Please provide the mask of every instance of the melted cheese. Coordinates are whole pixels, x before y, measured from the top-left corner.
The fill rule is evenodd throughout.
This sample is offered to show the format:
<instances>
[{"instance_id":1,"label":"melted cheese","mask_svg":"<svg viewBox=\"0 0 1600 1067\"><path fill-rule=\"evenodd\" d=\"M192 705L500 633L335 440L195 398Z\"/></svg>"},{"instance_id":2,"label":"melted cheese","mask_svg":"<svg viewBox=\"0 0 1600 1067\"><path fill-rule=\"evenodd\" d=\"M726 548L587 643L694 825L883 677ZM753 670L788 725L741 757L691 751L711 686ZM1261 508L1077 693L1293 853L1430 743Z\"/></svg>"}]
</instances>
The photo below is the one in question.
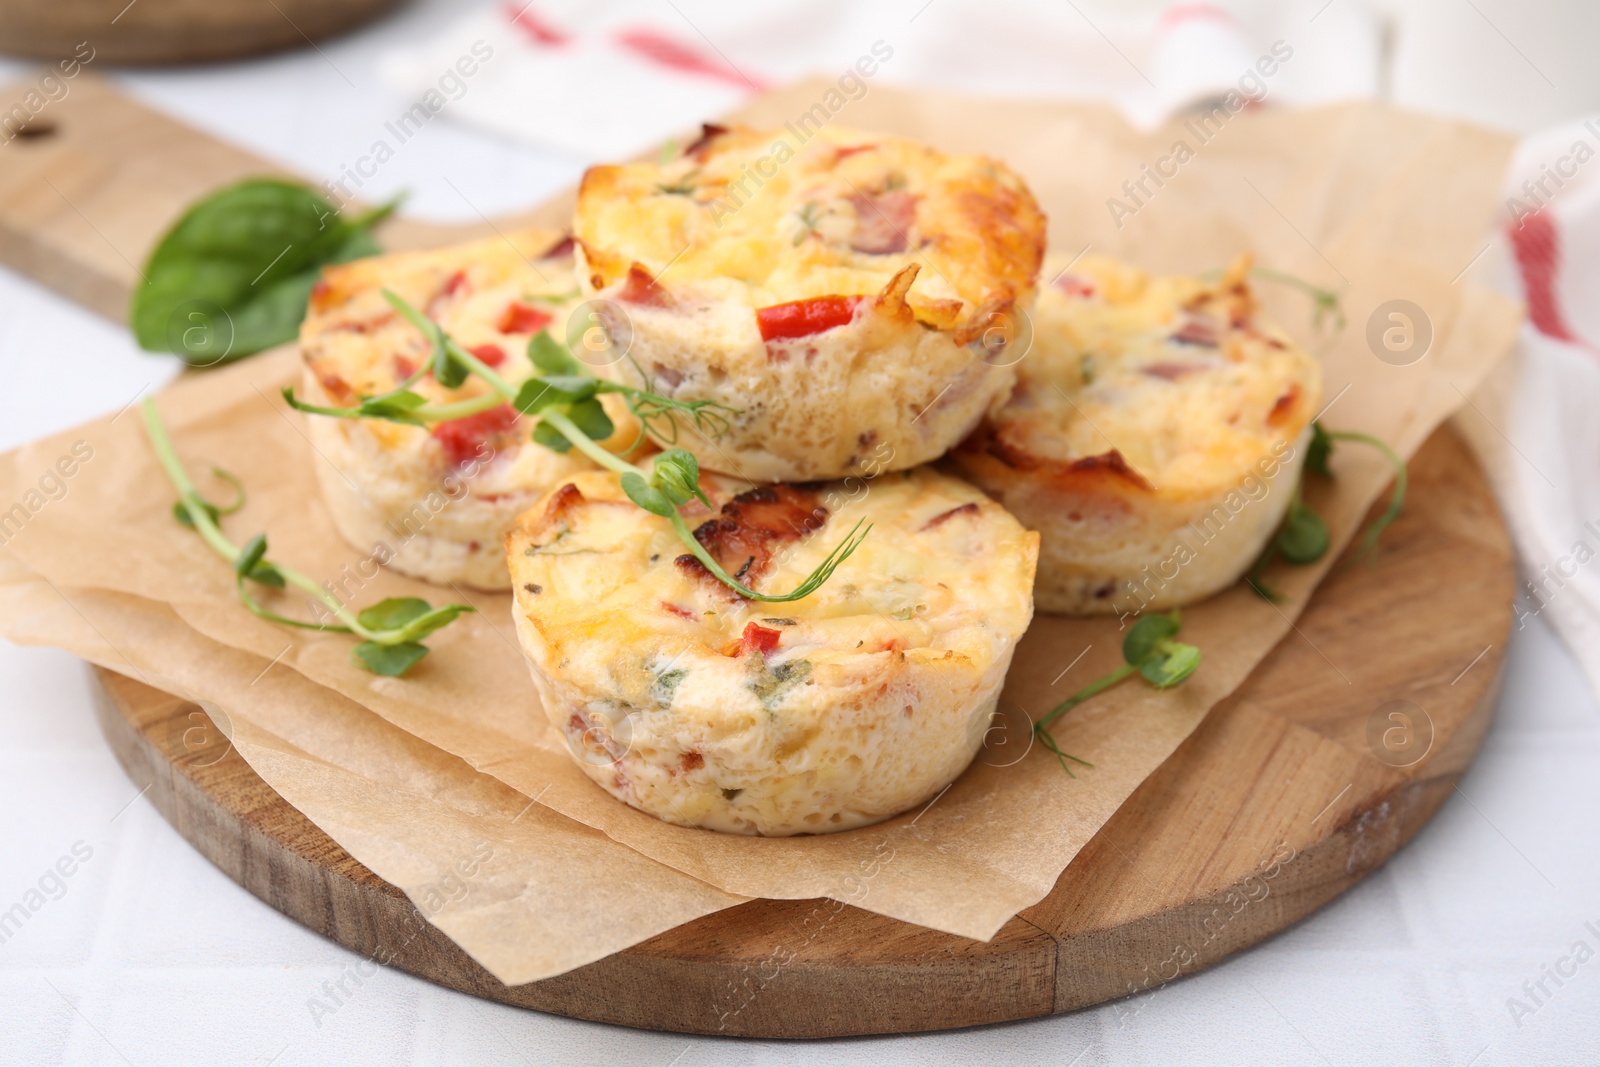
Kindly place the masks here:
<instances>
[{"instance_id":1,"label":"melted cheese","mask_svg":"<svg viewBox=\"0 0 1600 1067\"><path fill-rule=\"evenodd\" d=\"M1088 258L1063 275L1061 265L1047 265L1034 316L1034 347L1018 366L1019 386L1011 401L994 420L1008 443L1036 457L1068 463L1115 449L1138 475L1163 495L1202 496L1230 488L1278 445L1296 440L1316 410L1321 392L1320 365L1280 330L1261 319L1244 278L1247 259L1216 283L1189 277L1154 277L1110 259Z\"/></svg>"},{"instance_id":2,"label":"melted cheese","mask_svg":"<svg viewBox=\"0 0 1600 1067\"><path fill-rule=\"evenodd\" d=\"M923 320L946 328L1031 295L1043 248L1044 218L1021 179L998 162L976 155L949 155L914 141L829 126L805 138L794 129L729 131L676 160L593 167L580 187L575 231L594 277L583 280L597 291L620 281L634 262L642 265L666 287L700 300L760 307L817 296L878 294L901 269L914 264L920 271L908 300Z\"/></svg>"}]
</instances>

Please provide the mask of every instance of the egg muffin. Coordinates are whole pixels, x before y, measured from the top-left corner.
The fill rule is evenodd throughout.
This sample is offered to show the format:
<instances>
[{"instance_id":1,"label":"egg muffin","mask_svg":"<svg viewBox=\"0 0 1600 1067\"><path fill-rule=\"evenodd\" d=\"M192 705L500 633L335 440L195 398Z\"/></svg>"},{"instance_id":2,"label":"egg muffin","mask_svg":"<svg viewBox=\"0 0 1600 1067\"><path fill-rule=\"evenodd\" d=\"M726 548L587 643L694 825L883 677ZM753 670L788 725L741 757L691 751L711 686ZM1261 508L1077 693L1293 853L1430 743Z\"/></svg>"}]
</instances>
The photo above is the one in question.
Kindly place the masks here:
<instances>
[{"instance_id":1,"label":"egg muffin","mask_svg":"<svg viewBox=\"0 0 1600 1067\"><path fill-rule=\"evenodd\" d=\"M501 543L518 515L559 481L595 465L574 452L562 455L529 440L534 421L506 406L425 428L384 421L306 415L306 432L317 454L316 472L335 525L347 542L403 573L436 583L460 583L490 591L509 588ZM326 268L314 288L299 340L304 360L302 400L343 408L397 386L431 358L430 342L383 299L382 289L391 289L443 326L454 338L515 385L534 372L525 350L531 337L544 328L560 339L578 297L569 244L551 232L528 231L438 250L382 255ZM430 374L411 387L435 404L468 399L489 392L487 384L472 375L457 389L443 388ZM621 404L608 403L619 445L636 440L638 427Z\"/></svg>"},{"instance_id":2,"label":"egg muffin","mask_svg":"<svg viewBox=\"0 0 1600 1067\"><path fill-rule=\"evenodd\" d=\"M590 168L579 186L575 224L580 284L610 308L605 327L619 356L604 373L676 398L712 400L737 410L725 434L712 439L690 432L682 442L705 468L759 481L833 479L863 470L874 447L885 447L896 471L935 459L968 433L1011 391L1045 240L1045 219L1023 181L1001 163L977 155L947 154L911 140L828 126L812 134L792 126L777 130L706 128L703 138L674 160Z\"/></svg>"},{"instance_id":3,"label":"egg muffin","mask_svg":"<svg viewBox=\"0 0 1600 1067\"><path fill-rule=\"evenodd\" d=\"M727 832L773 836L837 831L873 823L925 802L962 772L982 744L1017 641L1029 623L1038 540L982 492L923 467L866 481L758 486L711 474L702 478L714 510L698 505L695 536L717 562L758 593L792 590L862 518L874 525L863 543L818 591L796 602L764 603L745 600L715 579L675 536L668 521L635 507L609 472L577 474L523 516L505 542L515 595L514 619L545 713L587 775L618 799L669 822Z\"/></svg>"},{"instance_id":4,"label":"egg muffin","mask_svg":"<svg viewBox=\"0 0 1600 1067\"><path fill-rule=\"evenodd\" d=\"M1248 282L1250 259L1242 256L1218 280L1150 275L1109 259L1084 259L1068 270L1048 264L1036 310L1034 342L1011 400L951 455L947 467L980 487L1043 538L1035 599L1041 612L1099 614L1161 610L1199 600L1235 582L1258 556L1284 516L1299 476L1321 392L1320 364L1262 316Z\"/></svg>"}]
</instances>

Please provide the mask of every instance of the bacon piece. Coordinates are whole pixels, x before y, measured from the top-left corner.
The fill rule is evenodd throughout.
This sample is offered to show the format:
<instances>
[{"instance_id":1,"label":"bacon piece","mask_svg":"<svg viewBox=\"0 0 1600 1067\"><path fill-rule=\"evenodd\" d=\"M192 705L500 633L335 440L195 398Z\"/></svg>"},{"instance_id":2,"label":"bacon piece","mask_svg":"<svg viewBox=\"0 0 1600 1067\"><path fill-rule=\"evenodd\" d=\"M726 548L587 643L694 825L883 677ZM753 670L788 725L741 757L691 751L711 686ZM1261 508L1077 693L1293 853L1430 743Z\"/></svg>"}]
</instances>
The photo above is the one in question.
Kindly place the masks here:
<instances>
[{"instance_id":1,"label":"bacon piece","mask_svg":"<svg viewBox=\"0 0 1600 1067\"><path fill-rule=\"evenodd\" d=\"M626 747L616 741L607 728L598 721L591 720L580 713L573 713L567 723L567 731L573 742L596 756L606 756L614 763L620 760L626 753Z\"/></svg>"},{"instance_id":2,"label":"bacon piece","mask_svg":"<svg viewBox=\"0 0 1600 1067\"><path fill-rule=\"evenodd\" d=\"M990 432L983 428L976 432L970 440L1001 463L1014 470L1030 471L1035 470L1042 466L1042 460L1022 446L1009 440L1003 431L1009 427L1002 427L1000 432Z\"/></svg>"},{"instance_id":3,"label":"bacon piece","mask_svg":"<svg viewBox=\"0 0 1600 1067\"><path fill-rule=\"evenodd\" d=\"M346 403L356 397L356 393L344 379L335 373L324 373L319 378L320 384L330 397L337 403Z\"/></svg>"},{"instance_id":4,"label":"bacon piece","mask_svg":"<svg viewBox=\"0 0 1600 1067\"><path fill-rule=\"evenodd\" d=\"M970 502L952 508L935 516L923 525L922 531L931 530L940 526L954 517L967 514L976 515L979 511L978 505L974 502Z\"/></svg>"},{"instance_id":5,"label":"bacon piece","mask_svg":"<svg viewBox=\"0 0 1600 1067\"><path fill-rule=\"evenodd\" d=\"M1301 393L1299 384L1291 384L1287 392L1277 399L1267 416L1265 421L1270 427L1279 425L1288 418L1299 400Z\"/></svg>"},{"instance_id":6,"label":"bacon piece","mask_svg":"<svg viewBox=\"0 0 1600 1067\"><path fill-rule=\"evenodd\" d=\"M1089 298L1095 295L1096 289L1092 281L1074 274L1064 273L1052 283L1057 290L1069 296L1080 298Z\"/></svg>"},{"instance_id":7,"label":"bacon piece","mask_svg":"<svg viewBox=\"0 0 1600 1067\"><path fill-rule=\"evenodd\" d=\"M1140 371L1145 375L1169 381L1174 381L1188 374L1195 373L1206 369L1205 364L1187 363L1160 362L1142 367Z\"/></svg>"},{"instance_id":8,"label":"bacon piece","mask_svg":"<svg viewBox=\"0 0 1600 1067\"><path fill-rule=\"evenodd\" d=\"M851 249L868 254L892 254L906 251L908 246L908 232L915 219L916 196L902 188L877 194L855 194L850 198L857 215L856 230L851 242Z\"/></svg>"},{"instance_id":9,"label":"bacon piece","mask_svg":"<svg viewBox=\"0 0 1600 1067\"><path fill-rule=\"evenodd\" d=\"M429 301L425 310L428 317L437 317L447 301L470 288L465 270L458 270L448 277L440 289Z\"/></svg>"},{"instance_id":10,"label":"bacon piece","mask_svg":"<svg viewBox=\"0 0 1600 1067\"><path fill-rule=\"evenodd\" d=\"M1090 472L1102 470L1120 477L1145 490L1152 490L1153 486L1126 462L1119 450L1113 448L1108 452L1079 459L1068 465L1068 470L1078 472Z\"/></svg>"},{"instance_id":11,"label":"bacon piece","mask_svg":"<svg viewBox=\"0 0 1600 1067\"><path fill-rule=\"evenodd\" d=\"M728 128L720 125L709 123L702 123L700 137L685 149L684 155L699 161L703 160L712 143L719 137L728 132Z\"/></svg>"},{"instance_id":12,"label":"bacon piece","mask_svg":"<svg viewBox=\"0 0 1600 1067\"><path fill-rule=\"evenodd\" d=\"M695 531L696 539L722 568L748 586L769 571L775 550L821 528L826 522L830 512L820 504L817 491L785 483L754 489L738 495L722 507L720 515L700 525ZM688 574L720 584L694 555L686 554L677 558L676 564Z\"/></svg>"},{"instance_id":13,"label":"bacon piece","mask_svg":"<svg viewBox=\"0 0 1600 1067\"><path fill-rule=\"evenodd\" d=\"M484 447L492 439L509 431L516 425L519 413L507 402L495 408L466 417L437 424L430 432L444 450L447 459L453 466L460 466L481 454Z\"/></svg>"},{"instance_id":14,"label":"bacon piece","mask_svg":"<svg viewBox=\"0 0 1600 1067\"><path fill-rule=\"evenodd\" d=\"M552 322L552 316L544 311L518 301L513 301L507 307L497 324L498 331L504 334L534 334Z\"/></svg>"},{"instance_id":15,"label":"bacon piece","mask_svg":"<svg viewBox=\"0 0 1600 1067\"><path fill-rule=\"evenodd\" d=\"M507 357L503 348L498 345L490 343L467 348L468 352L490 367L496 367L503 363Z\"/></svg>"},{"instance_id":16,"label":"bacon piece","mask_svg":"<svg viewBox=\"0 0 1600 1067\"><path fill-rule=\"evenodd\" d=\"M340 322L332 327L334 331L366 335L394 321L396 317L395 312L386 312L375 316L363 319L351 319Z\"/></svg>"},{"instance_id":17,"label":"bacon piece","mask_svg":"<svg viewBox=\"0 0 1600 1067\"><path fill-rule=\"evenodd\" d=\"M693 621L697 618L694 613L678 606L665 601L661 601L660 605L664 610L673 615L686 620Z\"/></svg>"},{"instance_id":18,"label":"bacon piece","mask_svg":"<svg viewBox=\"0 0 1600 1067\"><path fill-rule=\"evenodd\" d=\"M402 380L408 379L416 370L416 365L414 361L404 355L396 354L393 358L393 364L397 377Z\"/></svg>"},{"instance_id":19,"label":"bacon piece","mask_svg":"<svg viewBox=\"0 0 1600 1067\"><path fill-rule=\"evenodd\" d=\"M649 273L641 264L633 263L618 295L622 302L664 308L671 307L671 299L667 292Z\"/></svg>"},{"instance_id":20,"label":"bacon piece","mask_svg":"<svg viewBox=\"0 0 1600 1067\"><path fill-rule=\"evenodd\" d=\"M1220 325L1212 318L1199 316L1188 316L1170 338L1173 342L1202 347L1217 347L1220 340Z\"/></svg>"},{"instance_id":21,"label":"bacon piece","mask_svg":"<svg viewBox=\"0 0 1600 1067\"><path fill-rule=\"evenodd\" d=\"M546 260L571 256L575 248L575 242L573 236L568 233L540 254L539 259Z\"/></svg>"},{"instance_id":22,"label":"bacon piece","mask_svg":"<svg viewBox=\"0 0 1600 1067\"><path fill-rule=\"evenodd\" d=\"M823 296L756 309L757 324L764 341L792 339L813 335L851 322L863 298L859 296Z\"/></svg>"}]
</instances>

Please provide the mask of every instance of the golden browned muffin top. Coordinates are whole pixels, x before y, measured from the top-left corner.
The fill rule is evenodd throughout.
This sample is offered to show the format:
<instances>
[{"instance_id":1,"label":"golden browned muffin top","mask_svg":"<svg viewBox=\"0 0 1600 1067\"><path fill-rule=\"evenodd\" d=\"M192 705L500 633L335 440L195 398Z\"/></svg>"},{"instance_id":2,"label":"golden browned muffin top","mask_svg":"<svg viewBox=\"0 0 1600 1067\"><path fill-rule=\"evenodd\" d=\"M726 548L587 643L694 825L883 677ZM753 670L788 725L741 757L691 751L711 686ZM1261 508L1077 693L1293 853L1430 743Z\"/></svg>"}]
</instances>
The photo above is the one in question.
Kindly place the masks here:
<instances>
[{"instance_id":1,"label":"golden browned muffin top","mask_svg":"<svg viewBox=\"0 0 1600 1067\"><path fill-rule=\"evenodd\" d=\"M775 130L708 128L702 140L671 161L592 167L580 187L575 231L586 264L584 281L597 291L625 281L635 263L670 294L683 290L692 299L735 302L758 308L824 296L856 296L881 293L895 275L913 265L919 271L908 298L920 322L968 334L1032 295L1045 241L1045 218L1021 178L999 162L973 154L950 154L909 139L828 126L808 135L791 127Z\"/></svg>"}]
</instances>

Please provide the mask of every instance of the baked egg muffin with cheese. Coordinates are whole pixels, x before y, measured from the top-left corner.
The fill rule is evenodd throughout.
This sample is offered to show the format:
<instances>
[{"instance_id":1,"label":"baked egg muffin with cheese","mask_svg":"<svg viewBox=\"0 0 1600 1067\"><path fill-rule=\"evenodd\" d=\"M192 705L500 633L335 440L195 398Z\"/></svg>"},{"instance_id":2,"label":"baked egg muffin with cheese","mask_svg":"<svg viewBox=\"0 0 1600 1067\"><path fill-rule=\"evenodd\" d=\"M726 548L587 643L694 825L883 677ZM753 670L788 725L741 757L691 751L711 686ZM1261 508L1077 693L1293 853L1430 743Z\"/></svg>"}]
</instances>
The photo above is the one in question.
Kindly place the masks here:
<instances>
[{"instance_id":1,"label":"baked egg muffin with cheese","mask_svg":"<svg viewBox=\"0 0 1600 1067\"><path fill-rule=\"evenodd\" d=\"M1068 269L1048 264L1034 318L1034 341L1011 400L951 455L947 465L998 501L1043 539L1035 598L1040 611L1068 614L1124 613L1167 609L1205 597L1235 582L1258 556L1283 518L1301 470L1321 389L1320 364L1262 316L1248 283L1250 259L1242 256L1215 282L1192 277L1156 277L1109 259L1085 259Z\"/></svg>"},{"instance_id":2,"label":"baked egg muffin with cheese","mask_svg":"<svg viewBox=\"0 0 1600 1067\"><path fill-rule=\"evenodd\" d=\"M672 823L741 834L784 835L838 831L876 822L925 802L963 771L982 744L1017 641L1029 623L1038 539L982 493L960 481L923 468L862 481L759 486L707 473L701 481L714 507L687 518L713 559L757 592L778 594L794 588L862 518L874 525L865 540L820 589L795 603L747 601L710 575L662 519L635 506L606 471L575 475L523 516L506 540L516 625L545 713L589 778L626 803Z\"/></svg>"},{"instance_id":3,"label":"baked egg muffin with cheese","mask_svg":"<svg viewBox=\"0 0 1600 1067\"><path fill-rule=\"evenodd\" d=\"M560 454L529 440L534 423L507 405L426 428L375 419L354 420L307 414L306 431L315 450L318 480L339 534L362 552L381 546L380 560L402 573L437 583L459 583L490 590L508 588L502 540L518 515L561 479L596 466L575 452ZM530 338L544 328L560 339L578 295L568 242L547 231L526 231L439 250L381 255L327 268L315 285L299 339L304 360L302 400L342 408L394 388L430 359L431 343L384 300L382 289L394 290L514 385L535 373L525 351ZM444 388L429 374L411 387L434 404L465 400L488 393L488 385L472 375L457 389ZM621 447L637 439L638 426L623 404L606 405L619 430L610 439Z\"/></svg>"},{"instance_id":4,"label":"baked egg muffin with cheese","mask_svg":"<svg viewBox=\"0 0 1600 1067\"><path fill-rule=\"evenodd\" d=\"M907 139L838 128L761 130L706 127L702 139L671 161L592 167L581 181L575 217L579 281L588 295L605 299L604 328L618 357L601 373L683 400L713 400L735 410L726 432L712 439L690 432L682 442L704 467L757 481L829 479L857 473L887 455L892 470L906 469L943 455L1011 391L1045 239L1045 218L1022 180L1002 164L982 156L949 154Z\"/></svg>"}]
</instances>

